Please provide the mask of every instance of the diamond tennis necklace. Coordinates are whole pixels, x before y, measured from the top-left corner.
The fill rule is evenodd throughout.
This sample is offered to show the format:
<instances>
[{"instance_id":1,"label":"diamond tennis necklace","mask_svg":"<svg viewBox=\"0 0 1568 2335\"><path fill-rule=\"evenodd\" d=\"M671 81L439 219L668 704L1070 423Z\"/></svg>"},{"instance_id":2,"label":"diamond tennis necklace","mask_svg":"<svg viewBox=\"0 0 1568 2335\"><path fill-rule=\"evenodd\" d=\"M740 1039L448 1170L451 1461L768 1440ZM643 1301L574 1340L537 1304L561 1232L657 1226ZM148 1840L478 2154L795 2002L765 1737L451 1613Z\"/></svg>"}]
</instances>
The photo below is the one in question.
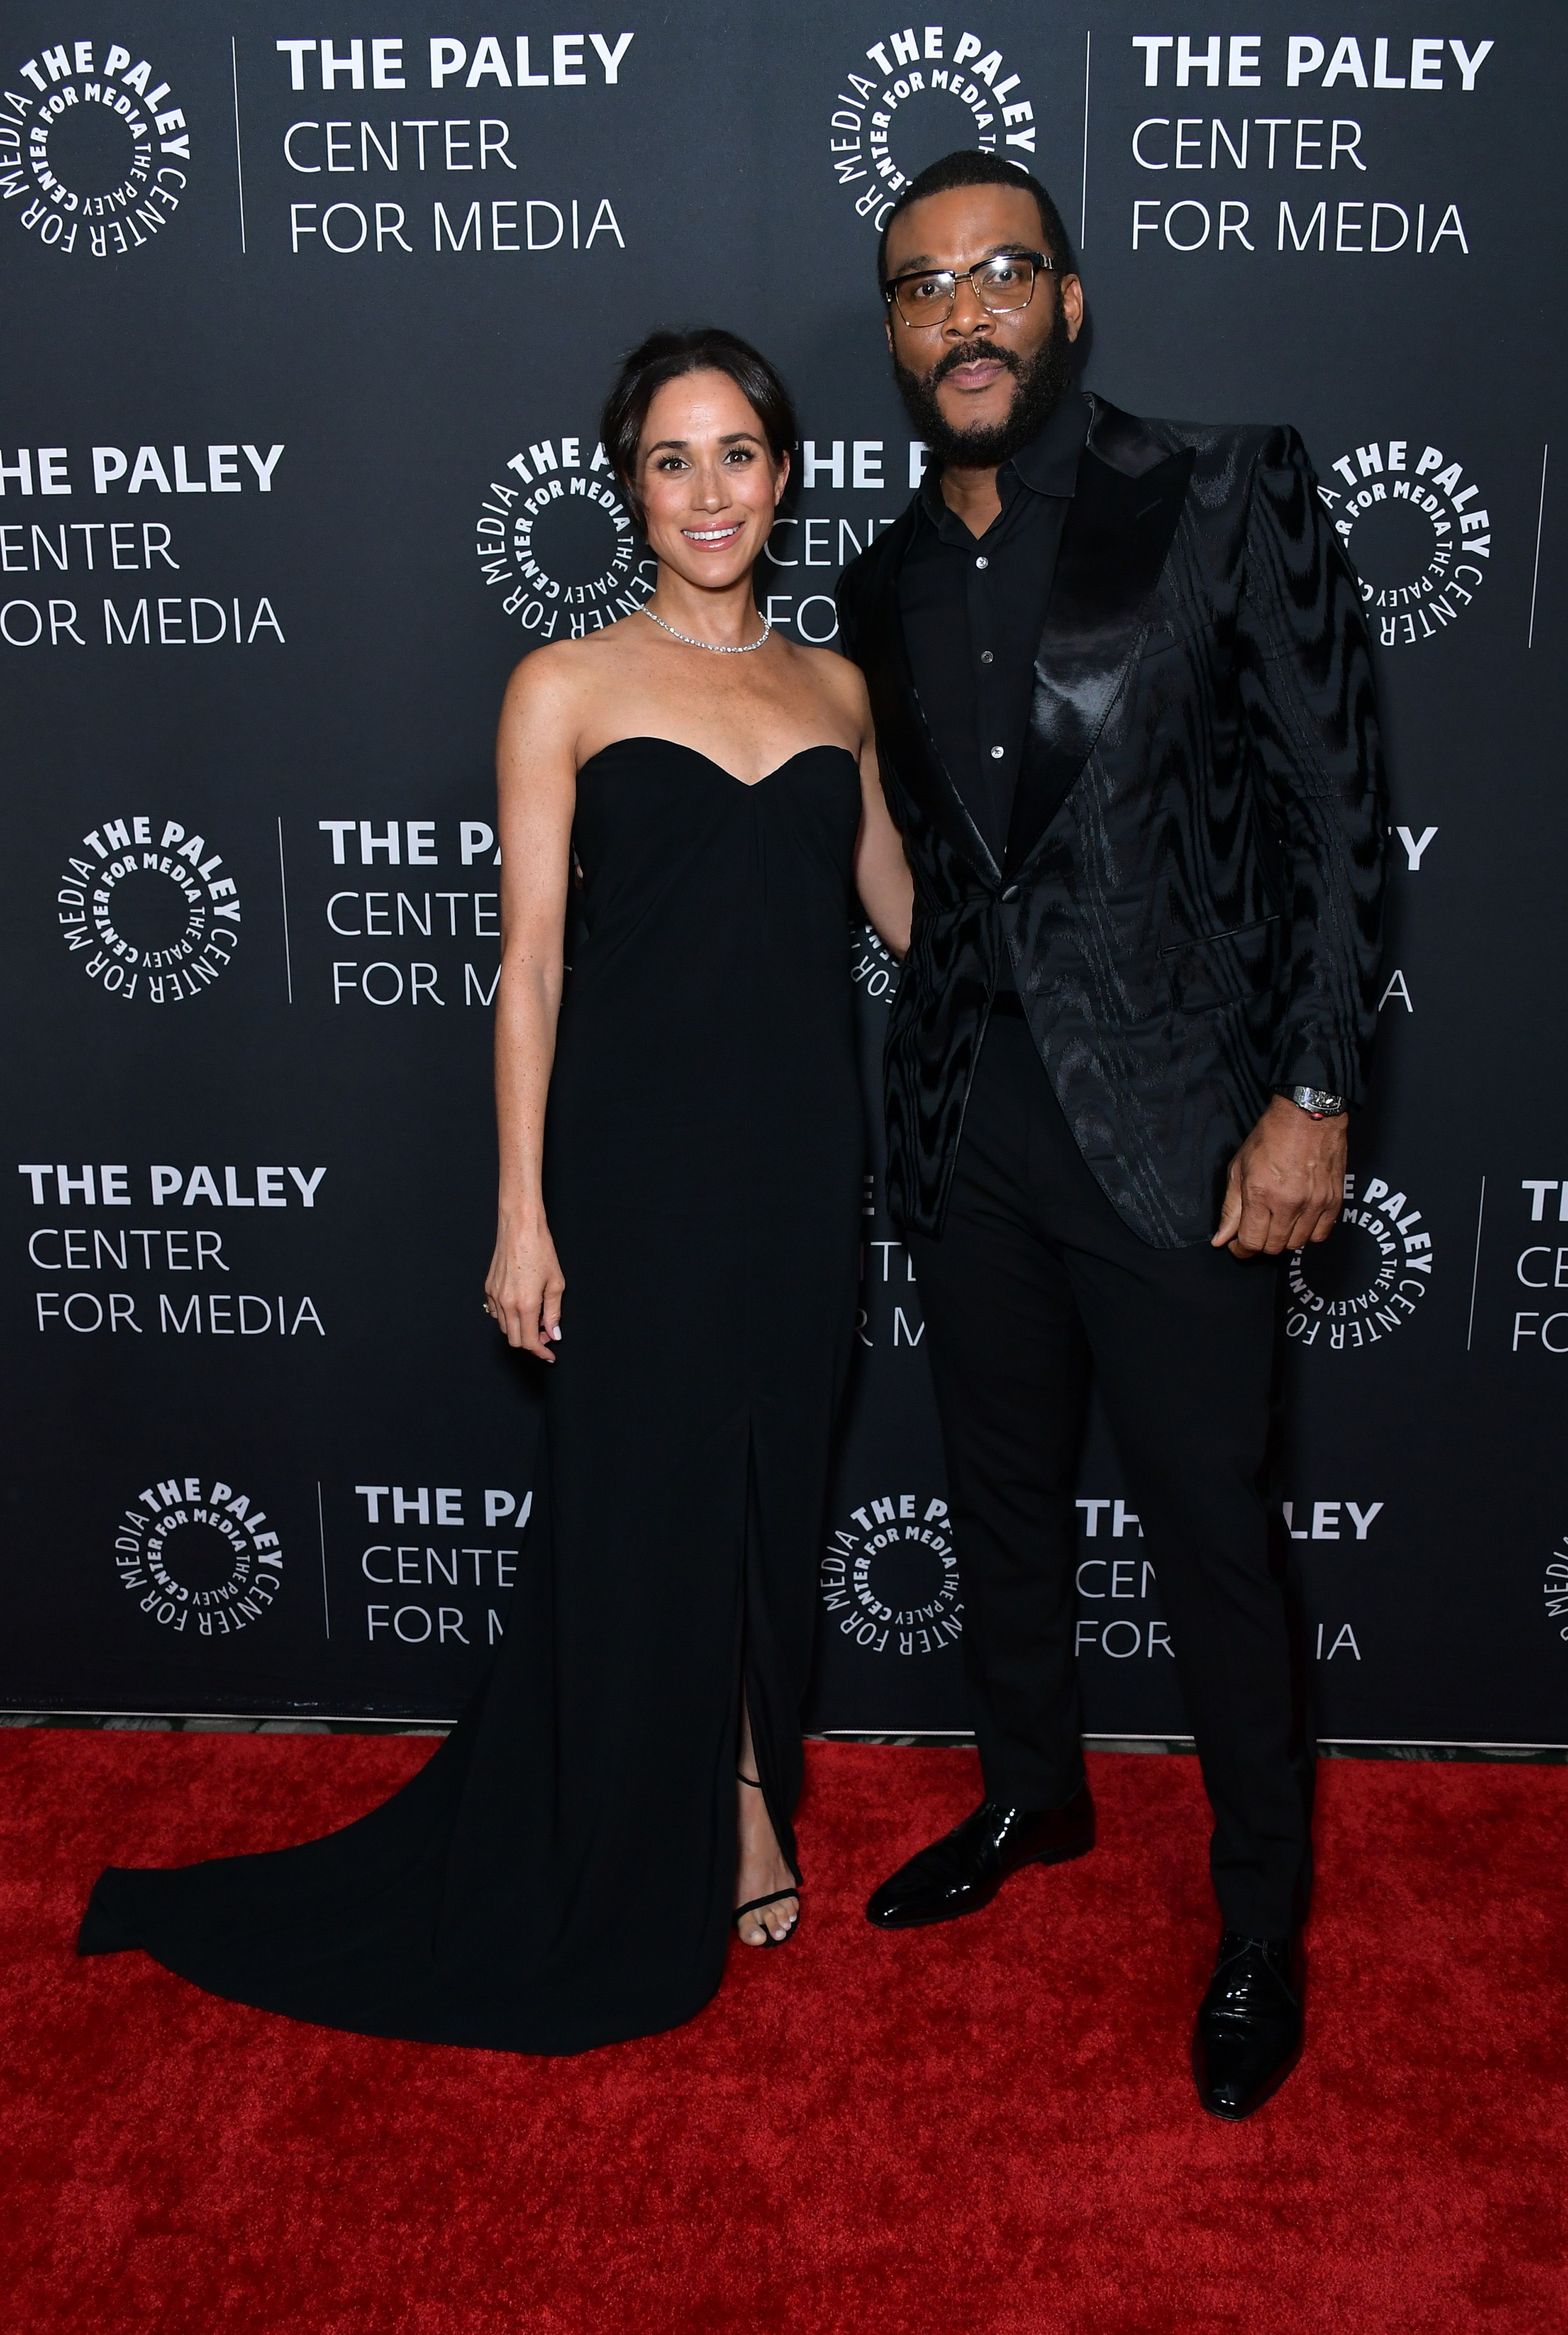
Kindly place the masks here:
<instances>
[{"instance_id":1,"label":"diamond tennis necklace","mask_svg":"<svg viewBox=\"0 0 1568 2335\"><path fill-rule=\"evenodd\" d=\"M717 654L750 654L765 644L772 629L771 620L763 615L763 632L757 642L737 645L716 644L698 639L679 631L655 614L650 606L644 606L641 611L670 635L682 643Z\"/></svg>"}]
</instances>

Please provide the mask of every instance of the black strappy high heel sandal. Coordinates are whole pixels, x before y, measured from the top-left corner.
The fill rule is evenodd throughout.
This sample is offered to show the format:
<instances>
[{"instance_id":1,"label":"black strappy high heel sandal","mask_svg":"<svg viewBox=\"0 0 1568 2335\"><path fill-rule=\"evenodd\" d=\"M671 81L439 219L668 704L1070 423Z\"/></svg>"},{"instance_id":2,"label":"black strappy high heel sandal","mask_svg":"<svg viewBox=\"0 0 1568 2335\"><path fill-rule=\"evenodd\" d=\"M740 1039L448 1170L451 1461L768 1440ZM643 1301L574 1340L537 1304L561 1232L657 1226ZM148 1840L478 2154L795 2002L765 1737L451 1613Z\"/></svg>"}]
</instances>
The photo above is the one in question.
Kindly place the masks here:
<instances>
[{"instance_id":1,"label":"black strappy high heel sandal","mask_svg":"<svg viewBox=\"0 0 1568 2335\"><path fill-rule=\"evenodd\" d=\"M740 1920L747 1914L759 1912L769 1905L794 1896L799 1908L800 1890L798 1884L747 1902L734 1909L731 1921L738 1931ZM781 1936L774 1936L763 1924L764 1935L761 1943L765 1949L781 1946L793 1937L799 1925L799 1913L798 1909L796 1920ZM737 1770L737 1780L750 1788L761 1790L760 1782Z\"/></svg>"}]
</instances>

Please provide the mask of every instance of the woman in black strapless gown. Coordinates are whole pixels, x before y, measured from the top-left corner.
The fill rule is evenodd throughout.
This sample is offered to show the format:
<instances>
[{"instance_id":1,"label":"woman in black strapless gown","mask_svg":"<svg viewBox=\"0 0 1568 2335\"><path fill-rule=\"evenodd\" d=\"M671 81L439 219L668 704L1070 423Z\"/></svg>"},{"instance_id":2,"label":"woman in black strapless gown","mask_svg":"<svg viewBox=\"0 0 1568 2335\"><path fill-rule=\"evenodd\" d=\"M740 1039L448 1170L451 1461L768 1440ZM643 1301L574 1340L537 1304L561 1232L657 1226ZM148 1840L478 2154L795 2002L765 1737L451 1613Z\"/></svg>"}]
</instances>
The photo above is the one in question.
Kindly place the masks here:
<instances>
[{"instance_id":1,"label":"woman in black strapless gown","mask_svg":"<svg viewBox=\"0 0 1568 2335\"><path fill-rule=\"evenodd\" d=\"M658 590L674 638L637 619L528 673L530 736L566 720L577 742L570 830L587 928L560 1007L542 1151L545 1208L566 1289L557 1343L548 1291L515 1342L553 1357L530 1520L504 1643L455 1731L401 1794L343 1832L279 1853L101 1877L82 1930L83 1953L139 1947L216 1994L361 2033L565 2053L667 2028L695 2014L721 1981L737 1890L737 1759L747 1745L782 1874L799 1882L790 1821L801 1779L799 1711L811 1652L816 1560L830 1439L852 1344L863 1151L846 929L854 877L896 942L908 877L875 789L858 674L776 640L752 663L702 652L759 633L748 577L773 511L726 477L740 409L782 483L789 432L725 335L661 336L628 363L660 373L631 417L681 442L705 498L673 549ZM666 733L682 729L725 746L725 762ZM757 757L757 744L807 733L822 741ZM508 877L539 831L505 847ZM728 505L744 514L723 568ZM771 767L746 783L744 749Z\"/></svg>"}]
</instances>

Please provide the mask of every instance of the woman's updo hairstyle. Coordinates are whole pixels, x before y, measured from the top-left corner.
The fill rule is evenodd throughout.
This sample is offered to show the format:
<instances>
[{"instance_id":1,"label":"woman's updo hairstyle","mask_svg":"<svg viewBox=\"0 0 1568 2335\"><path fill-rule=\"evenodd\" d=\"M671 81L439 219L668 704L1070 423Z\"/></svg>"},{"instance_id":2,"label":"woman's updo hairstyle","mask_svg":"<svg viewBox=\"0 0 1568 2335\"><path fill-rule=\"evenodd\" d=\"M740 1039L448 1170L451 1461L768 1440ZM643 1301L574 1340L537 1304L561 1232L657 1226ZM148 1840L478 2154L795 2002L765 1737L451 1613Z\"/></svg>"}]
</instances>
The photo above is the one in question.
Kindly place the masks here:
<instances>
[{"instance_id":1,"label":"woman's updo hairstyle","mask_svg":"<svg viewBox=\"0 0 1568 2335\"><path fill-rule=\"evenodd\" d=\"M655 330L627 355L602 411L600 440L641 521L642 505L635 483L639 446L652 401L666 383L690 373L711 370L725 373L736 383L757 414L770 453L776 462L795 448L798 426L791 399L779 373L757 350L735 334L711 325L686 332Z\"/></svg>"}]
</instances>

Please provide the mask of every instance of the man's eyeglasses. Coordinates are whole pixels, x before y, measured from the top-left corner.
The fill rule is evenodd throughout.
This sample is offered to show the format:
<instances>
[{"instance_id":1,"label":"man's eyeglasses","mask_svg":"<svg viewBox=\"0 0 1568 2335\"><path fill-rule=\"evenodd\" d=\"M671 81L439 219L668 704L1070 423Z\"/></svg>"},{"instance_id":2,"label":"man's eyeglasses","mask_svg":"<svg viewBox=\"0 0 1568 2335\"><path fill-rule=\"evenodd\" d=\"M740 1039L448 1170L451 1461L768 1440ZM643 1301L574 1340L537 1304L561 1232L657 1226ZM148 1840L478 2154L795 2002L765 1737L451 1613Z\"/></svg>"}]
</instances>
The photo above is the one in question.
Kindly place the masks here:
<instances>
[{"instance_id":1,"label":"man's eyeglasses","mask_svg":"<svg viewBox=\"0 0 1568 2335\"><path fill-rule=\"evenodd\" d=\"M959 284L968 283L976 300L991 314L1002 314L1026 308L1031 300L1037 271L1052 269L1053 260L1040 252L1021 252L994 256L961 273L944 269L915 270L889 280L884 286L884 297L906 324L917 328L944 325L953 313Z\"/></svg>"}]
</instances>

